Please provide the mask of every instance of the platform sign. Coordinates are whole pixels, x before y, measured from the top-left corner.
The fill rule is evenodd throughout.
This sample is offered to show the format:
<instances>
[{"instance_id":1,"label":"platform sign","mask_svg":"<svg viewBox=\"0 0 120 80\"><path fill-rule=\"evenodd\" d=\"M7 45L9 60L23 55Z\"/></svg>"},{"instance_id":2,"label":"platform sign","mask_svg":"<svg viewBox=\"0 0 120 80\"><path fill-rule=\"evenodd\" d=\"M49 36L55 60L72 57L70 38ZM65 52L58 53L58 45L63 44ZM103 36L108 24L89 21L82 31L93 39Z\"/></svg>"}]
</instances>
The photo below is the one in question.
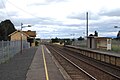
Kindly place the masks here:
<instances>
[{"instance_id":1,"label":"platform sign","mask_svg":"<svg viewBox=\"0 0 120 80\"><path fill-rule=\"evenodd\" d=\"M107 50L111 50L111 39L107 39Z\"/></svg>"}]
</instances>

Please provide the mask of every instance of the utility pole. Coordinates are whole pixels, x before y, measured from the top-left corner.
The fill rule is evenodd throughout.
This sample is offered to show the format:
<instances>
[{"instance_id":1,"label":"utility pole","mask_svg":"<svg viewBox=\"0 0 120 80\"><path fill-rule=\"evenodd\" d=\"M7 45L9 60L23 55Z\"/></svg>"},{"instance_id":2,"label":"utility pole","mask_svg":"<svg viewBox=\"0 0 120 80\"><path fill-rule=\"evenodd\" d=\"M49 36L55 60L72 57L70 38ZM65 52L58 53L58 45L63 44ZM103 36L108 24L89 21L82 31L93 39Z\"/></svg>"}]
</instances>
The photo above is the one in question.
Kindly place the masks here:
<instances>
[{"instance_id":1,"label":"utility pole","mask_svg":"<svg viewBox=\"0 0 120 80\"><path fill-rule=\"evenodd\" d=\"M20 29L21 37L21 53L22 55L23 45L23 33L22 28L27 27L31 27L31 25L23 26L23 23L21 23L21 31Z\"/></svg>"},{"instance_id":2,"label":"utility pole","mask_svg":"<svg viewBox=\"0 0 120 80\"><path fill-rule=\"evenodd\" d=\"M86 37L88 37L88 12L86 12Z\"/></svg>"},{"instance_id":3,"label":"utility pole","mask_svg":"<svg viewBox=\"0 0 120 80\"><path fill-rule=\"evenodd\" d=\"M23 23L21 23L21 32L20 30L21 36L21 55L22 53L23 48L23 44L22 39L23 41L22 37L23 37L22 33Z\"/></svg>"}]
</instances>

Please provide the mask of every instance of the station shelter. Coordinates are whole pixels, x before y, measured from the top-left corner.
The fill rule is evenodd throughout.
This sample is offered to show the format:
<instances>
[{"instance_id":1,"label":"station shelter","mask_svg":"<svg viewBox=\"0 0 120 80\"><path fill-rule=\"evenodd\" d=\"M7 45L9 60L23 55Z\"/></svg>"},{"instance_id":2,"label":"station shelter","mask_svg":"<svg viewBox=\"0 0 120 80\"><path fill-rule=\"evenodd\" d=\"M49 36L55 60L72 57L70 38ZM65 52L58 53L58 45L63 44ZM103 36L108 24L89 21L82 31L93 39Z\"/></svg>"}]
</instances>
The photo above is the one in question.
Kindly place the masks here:
<instances>
[{"instance_id":1,"label":"station shelter","mask_svg":"<svg viewBox=\"0 0 120 80\"><path fill-rule=\"evenodd\" d=\"M111 44L112 38L106 37L98 37L94 36L90 36L88 37L87 38L87 47L93 49L100 49L111 50Z\"/></svg>"}]
</instances>

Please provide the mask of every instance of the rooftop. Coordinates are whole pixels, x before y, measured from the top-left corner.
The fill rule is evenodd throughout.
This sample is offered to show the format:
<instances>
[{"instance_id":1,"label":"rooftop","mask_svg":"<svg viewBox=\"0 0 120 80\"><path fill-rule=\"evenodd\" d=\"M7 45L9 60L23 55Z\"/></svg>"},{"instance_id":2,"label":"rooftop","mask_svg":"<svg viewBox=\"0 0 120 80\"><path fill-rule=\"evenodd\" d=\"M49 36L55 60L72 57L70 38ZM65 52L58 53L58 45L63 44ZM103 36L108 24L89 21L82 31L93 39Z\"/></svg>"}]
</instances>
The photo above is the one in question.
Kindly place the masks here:
<instances>
[{"instance_id":1,"label":"rooftop","mask_svg":"<svg viewBox=\"0 0 120 80\"><path fill-rule=\"evenodd\" d=\"M23 32L30 36L31 37L36 37L36 31L33 31L30 30L26 31L21 31Z\"/></svg>"}]
</instances>

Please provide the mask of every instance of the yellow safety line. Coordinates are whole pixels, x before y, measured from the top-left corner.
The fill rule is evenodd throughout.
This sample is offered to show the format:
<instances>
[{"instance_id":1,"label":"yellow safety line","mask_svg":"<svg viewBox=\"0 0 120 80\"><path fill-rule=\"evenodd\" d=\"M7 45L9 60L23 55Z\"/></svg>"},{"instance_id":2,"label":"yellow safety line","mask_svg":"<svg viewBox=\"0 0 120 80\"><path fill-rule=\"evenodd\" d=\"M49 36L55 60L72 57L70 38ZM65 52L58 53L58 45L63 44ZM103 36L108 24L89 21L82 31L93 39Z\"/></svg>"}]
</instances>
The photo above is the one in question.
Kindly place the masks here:
<instances>
[{"instance_id":1,"label":"yellow safety line","mask_svg":"<svg viewBox=\"0 0 120 80\"><path fill-rule=\"evenodd\" d=\"M49 80L47 67L46 62L44 50L42 45L42 51L44 63L44 65L46 76L46 80Z\"/></svg>"}]
</instances>

